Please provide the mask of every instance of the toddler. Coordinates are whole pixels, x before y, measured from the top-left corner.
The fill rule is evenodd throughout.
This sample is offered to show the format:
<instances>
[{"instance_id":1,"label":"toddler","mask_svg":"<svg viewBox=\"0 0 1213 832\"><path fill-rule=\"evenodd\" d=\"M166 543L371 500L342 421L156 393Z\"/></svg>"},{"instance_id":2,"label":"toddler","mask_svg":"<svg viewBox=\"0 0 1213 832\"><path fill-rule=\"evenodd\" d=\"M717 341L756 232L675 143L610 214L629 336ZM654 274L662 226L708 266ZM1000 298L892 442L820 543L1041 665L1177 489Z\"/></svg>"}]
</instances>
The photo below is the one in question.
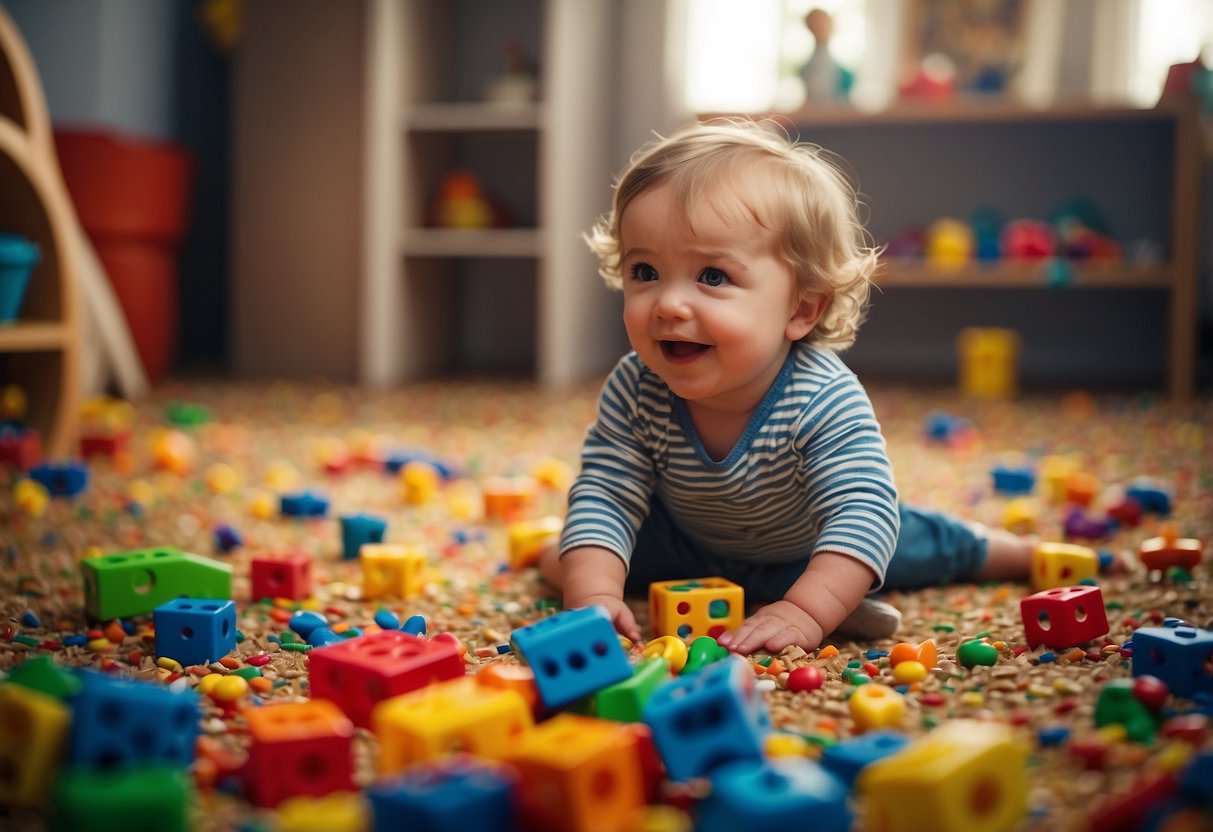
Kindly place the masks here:
<instances>
[{"instance_id":1,"label":"toddler","mask_svg":"<svg viewBox=\"0 0 1213 832\"><path fill-rule=\"evenodd\" d=\"M853 342L865 311L878 253L859 219L857 194L820 148L790 140L771 123L717 121L693 125L640 149L617 181L612 210L586 235L609 285L622 289L624 325L633 351L619 361L601 391L596 420L587 433L559 547L544 553L540 567L570 608L596 604L607 608L619 633L638 641L641 633L624 596L645 596L650 582L720 575L744 586L748 601L765 603L718 642L735 652L780 651L793 643L810 651L836 630L858 638L891 637L901 620L895 608L867 596L880 588L913 588L944 582L1027 577L1031 550L1029 542L899 504L882 433L864 388L836 354Z\"/></svg>"}]
</instances>

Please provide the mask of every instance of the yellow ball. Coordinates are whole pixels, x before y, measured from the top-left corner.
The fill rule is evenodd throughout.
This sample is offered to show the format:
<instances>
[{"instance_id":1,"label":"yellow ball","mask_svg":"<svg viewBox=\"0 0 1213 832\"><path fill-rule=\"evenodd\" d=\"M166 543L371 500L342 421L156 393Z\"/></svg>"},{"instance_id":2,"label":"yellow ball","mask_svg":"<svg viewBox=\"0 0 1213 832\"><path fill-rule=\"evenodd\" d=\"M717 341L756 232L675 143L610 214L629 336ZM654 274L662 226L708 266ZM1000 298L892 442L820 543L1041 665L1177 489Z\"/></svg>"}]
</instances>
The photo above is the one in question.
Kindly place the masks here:
<instances>
[{"instance_id":1,"label":"yellow ball","mask_svg":"<svg viewBox=\"0 0 1213 832\"><path fill-rule=\"evenodd\" d=\"M658 637L647 643L642 652L645 659L660 657L665 659L671 673L678 674L686 664L689 652L686 643L679 638L667 635Z\"/></svg>"},{"instance_id":2,"label":"yellow ball","mask_svg":"<svg viewBox=\"0 0 1213 832\"><path fill-rule=\"evenodd\" d=\"M914 660L903 661L894 666L892 673L893 677L898 683L906 684L923 681L927 675L927 668L921 662Z\"/></svg>"},{"instance_id":3,"label":"yellow ball","mask_svg":"<svg viewBox=\"0 0 1213 832\"><path fill-rule=\"evenodd\" d=\"M20 479L14 487L13 494L14 501L18 509L27 515L33 517L40 517L46 512L50 498L48 490L42 483L32 479Z\"/></svg>"},{"instance_id":4,"label":"yellow ball","mask_svg":"<svg viewBox=\"0 0 1213 832\"><path fill-rule=\"evenodd\" d=\"M215 684L211 692L212 698L220 702L234 703L247 696L249 692L249 684L244 678L239 676L230 675L222 677L220 681Z\"/></svg>"}]
</instances>

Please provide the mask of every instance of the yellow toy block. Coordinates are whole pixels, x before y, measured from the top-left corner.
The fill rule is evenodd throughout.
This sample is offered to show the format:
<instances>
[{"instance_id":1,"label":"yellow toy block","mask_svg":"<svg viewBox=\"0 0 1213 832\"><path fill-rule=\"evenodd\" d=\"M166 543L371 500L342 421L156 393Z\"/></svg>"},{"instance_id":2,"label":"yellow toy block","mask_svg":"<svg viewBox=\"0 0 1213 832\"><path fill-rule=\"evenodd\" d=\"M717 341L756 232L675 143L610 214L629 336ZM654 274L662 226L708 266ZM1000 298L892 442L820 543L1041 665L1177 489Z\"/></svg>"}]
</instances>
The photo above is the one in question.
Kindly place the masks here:
<instances>
[{"instance_id":1,"label":"yellow toy block","mask_svg":"<svg viewBox=\"0 0 1213 832\"><path fill-rule=\"evenodd\" d=\"M856 728L862 731L877 729L895 728L901 725L906 713L906 702L900 693L885 685L869 683L855 689L849 700L849 709Z\"/></svg>"},{"instance_id":2,"label":"yellow toy block","mask_svg":"<svg viewBox=\"0 0 1213 832\"><path fill-rule=\"evenodd\" d=\"M509 554L509 565L512 570L517 571L535 565L546 545L556 545L563 527L563 519L557 516L547 516L537 520L518 521L510 524L508 528Z\"/></svg>"},{"instance_id":3,"label":"yellow toy block","mask_svg":"<svg viewBox=\"0 0 1213 832\"><path fill-rule=\"evenodd\" d=\"M1066 498L1066 485L1071 474L1078 472L1079 468L1078 462L1070 456L1051 455L1041 458L1038 468L1038 482L1048 500L1053 503L1063 503Z\"/></svg>"},{"instance_id":4,"label":"yellow toy block","mask_svg":"<svg viewBox=\"0 0 1213 832\"><path fill-rule=\"evenodd\" d=\"M519 805L523 828L563 830L570 832L612 832L631 828L646 800L634 730L620 723L565 713L557 716L537 726L505 761L519 771Z\"/></svg>"},{"instance_id":5,"label":"yellow toy block","mask_svg":"<svg viewBox=\"0 0 1213 832\"><path fill-rule=\"evenodd\" d=\"M431 502L437 493L441 482L441 476L436 467L422 460L412 460L403 465L400 471L400 478L403 499L407 504L417 506L425 505Z\"/></svg>"},{"instance_id":6,"label":"yellow toy block","mask_svg":"<svg viewBox=\"0 0 1213 832\"><path fill-rule=\"evenodd\" d=\"M474 677L467 676L440 683L385 700L377 705L372 714L372 724L380 743L379 772L384 775L401 771L415 764L457 753L467 753L492 759L502 759L533 728L534 722L531 711L522 695L514 690L494 688L478 683Z\"/></svg>"},{"instance_id":7,"label":"yellow toy block","mask_svg":"<svg viewBox=\"0 0 1213 832\"><path fill-rule=\"evenodd\" d=\"M278 805L276 832L367 832L371 827L370 819L371 813L363 796L359 793L348 791L338 791L320 797L300 796L287 799Z\"/></svg>"},{"instance_id":8,"label":"yellow toy block","mask_svg":"<svg viewBox=\"0 0 1213 832\"><path fill-rule=\"evenodd\" d=\"M1020 344L1019 334L1012 330L999 328L968 327L960 331L957 340L960 369L959 387L962 395L994 399L1009 399L1016 395L1018 383L1018 359Z\"/></svg>"},{"instance_id":9,"label":"yellow toy block","mask_svg":"<svg viewBox=\"0 0 1213 832\"><path fill-rule=\"evenodd\" d=\"M414 547L394 544L363 544L359 551L363 572L363 598L369 600L384 597L407 599L419 596L423 590L427 558L424 552Z\"/></svg>"},{"instance_id":10,"label":"yellow toy block","mask_svg":"<svg viewBox=\"0 0 1213 832\"><path fill-rule=\"evenodd\" d=\"M1033 589L1037 591L1075 585L1088 578L1096 578L1099 570L1099 559L1095 551L1087 547L1074 544L1042 542L1033 550L1031 562L1031 582Z\"/></svg>"},{"instance_id":11,"label":"yellow toy block","mask_svg":"<svg viewBox=\"0 0 1213 832\"><path fill-rule=\"evenodd\" d=\"M927 828L935 832L1008 832L1019 827L1027 808L1026 755L1007 726L971 720L952 720L899 752L871 764L861 772L856 782L857 795L865 802L864 829L885 832L913 832Z\"/></svg>"},{"instance_id":12,"label":"yellow toy block","mask_svg":"<svg viewBox=\"0 0 1213 832\"><path fill-rule=\"evenodd\" d=\"M1027 534L1036 532L1039 514L1039 507L1034 499L1026 497L1018 497L1008 501L1003 510L1002 523L1004 528L1016 534Z\"/></svg>"},{"instance_id":13,"label":"yellow toy block","mask_svg":"<svg viewBox=\"0 0 1213 832\"><path fill-rule=\"evenodd\" d=\"M685 640L706 636L716 638L724 632L738 628L744 620L744 589L740 586L719 576L689 580L679 580L656 582L650 585L649 598L652 628L656 636L676 636Z\"/></svg>"},{"instance_id":14,"label":"yellow toy block","mask_svg":"<svg viewBox=\"0 0 1213 832\"><path fill-rule=\"evenodd\" d=\"M36 807L43 804L58 770L71 719L71 711L56 698L18 684L0 684L0 773L0 805L15 807Z\"/></svg>"}]
</instances>

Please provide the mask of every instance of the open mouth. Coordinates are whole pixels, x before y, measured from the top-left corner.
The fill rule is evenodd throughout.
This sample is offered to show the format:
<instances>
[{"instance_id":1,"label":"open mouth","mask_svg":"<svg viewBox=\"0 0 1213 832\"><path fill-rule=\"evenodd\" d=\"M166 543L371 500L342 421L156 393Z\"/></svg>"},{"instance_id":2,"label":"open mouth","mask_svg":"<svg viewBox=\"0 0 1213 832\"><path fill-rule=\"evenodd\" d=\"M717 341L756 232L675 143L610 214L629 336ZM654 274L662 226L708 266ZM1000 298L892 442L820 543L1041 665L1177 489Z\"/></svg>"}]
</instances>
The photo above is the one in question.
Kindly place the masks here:
<instances>
[{"instance_id":1,"label":"open mouth","mask_svg":"<svg viewBox=\"0 0 1213 832\"><path fill-rule=\"evenodd\" d=\"M692 359L704 353L709 349L709 345L694 342L663 340L659 342L663 354L667 359L675 361Z\"/></svg>"}]
</instances>

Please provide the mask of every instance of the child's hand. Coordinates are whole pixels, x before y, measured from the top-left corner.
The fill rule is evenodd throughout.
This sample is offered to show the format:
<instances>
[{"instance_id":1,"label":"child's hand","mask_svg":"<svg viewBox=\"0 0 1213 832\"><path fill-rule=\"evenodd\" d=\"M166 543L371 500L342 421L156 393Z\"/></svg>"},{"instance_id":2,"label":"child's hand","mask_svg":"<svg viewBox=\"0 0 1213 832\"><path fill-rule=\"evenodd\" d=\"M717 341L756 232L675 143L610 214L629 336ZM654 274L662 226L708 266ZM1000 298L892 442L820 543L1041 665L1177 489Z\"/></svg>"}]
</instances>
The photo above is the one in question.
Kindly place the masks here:
<instances>
[{"instance_id":1,"label":"child's hand","mask_svg":"<svg viewBox=\"0 0 1213 832\"><path fill-rule=\"evenodd\" d=\"M641 631L629 606L620 598L605 594L587 596L579 599L574 602L566 597L565 602L565 608L582 607L597 605L606 608L617 631L635 643L641 639Z\"/></svg>"},{"instance_id":2,"label":"child's hand","mask_svg":"<svg viewBox=\"0 0 1213 832\"><path fill-rule=\"evenodd\" d=\"M815 619L794 603L782 599L763 607L744 621L736 631L724 633L717 639L718 643L735 653L748 655L761 647L773 654L777 654L794 643L809 652L819 646L825 635Z\"/></svg>"}]
</instances>

